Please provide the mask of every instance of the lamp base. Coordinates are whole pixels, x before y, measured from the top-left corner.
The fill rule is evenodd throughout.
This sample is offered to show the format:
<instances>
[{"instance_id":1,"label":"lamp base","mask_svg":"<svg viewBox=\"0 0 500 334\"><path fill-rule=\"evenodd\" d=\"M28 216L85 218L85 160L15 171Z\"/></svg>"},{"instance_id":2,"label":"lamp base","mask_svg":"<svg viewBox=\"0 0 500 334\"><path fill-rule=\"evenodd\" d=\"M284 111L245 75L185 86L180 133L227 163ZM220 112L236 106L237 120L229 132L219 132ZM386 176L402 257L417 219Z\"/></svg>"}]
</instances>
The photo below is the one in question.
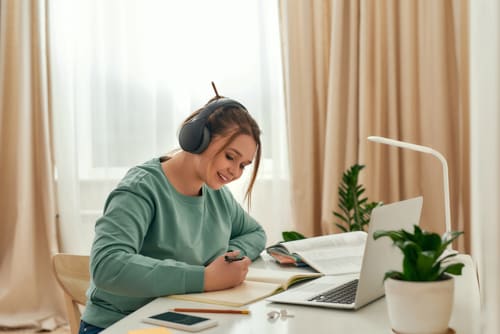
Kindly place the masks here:
<instances>
[{"instance_id":1,"label":"lamp base","mask_svg":"<svg viewBox=\"0 0 500 334\"><path fill-rule=\"evenodd\" d=\"M454 329L449 327L446 333L443 334L454 334L457 332ZM404 333L400 333L393 329L392 328L392 332L396 334L402 334Z\"/></svg>"}]
</instances>

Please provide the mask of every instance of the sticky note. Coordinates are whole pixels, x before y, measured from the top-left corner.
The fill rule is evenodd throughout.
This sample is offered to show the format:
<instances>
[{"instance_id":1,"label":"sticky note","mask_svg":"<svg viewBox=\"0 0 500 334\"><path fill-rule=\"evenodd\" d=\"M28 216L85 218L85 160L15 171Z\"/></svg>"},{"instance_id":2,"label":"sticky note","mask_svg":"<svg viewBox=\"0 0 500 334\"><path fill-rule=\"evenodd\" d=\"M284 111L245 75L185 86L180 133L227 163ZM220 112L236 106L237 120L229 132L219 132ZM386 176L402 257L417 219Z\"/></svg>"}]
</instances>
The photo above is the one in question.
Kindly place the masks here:
<instances>
[{"instance_id":1,"label":"sticky note","mask_svg":"<svg viewBox=\"0 0 500 334\"><path fill-rule=\"evenodd\" d=\"M164 327L154 327L150 328L140 329L128 331L128 334L172 334L172 332L166 328Z\"/></svg>"}]
</instances>

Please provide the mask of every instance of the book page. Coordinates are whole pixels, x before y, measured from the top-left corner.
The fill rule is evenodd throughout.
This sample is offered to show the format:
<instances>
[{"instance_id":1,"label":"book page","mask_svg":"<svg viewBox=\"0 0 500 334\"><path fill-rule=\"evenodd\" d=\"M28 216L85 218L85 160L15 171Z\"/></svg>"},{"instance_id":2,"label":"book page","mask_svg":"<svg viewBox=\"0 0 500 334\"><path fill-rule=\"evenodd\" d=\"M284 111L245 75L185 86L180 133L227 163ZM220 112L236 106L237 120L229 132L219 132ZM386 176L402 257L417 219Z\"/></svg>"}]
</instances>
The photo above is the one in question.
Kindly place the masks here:
<instances>
[{"instance_id":1,"label":"book page","mask_svg":"<svg viewBox=\"0 0 500 334\"><path fill-rule=\"evenodd\" d=\"M335 275L351 273L358 273L360 270L367 236L367 232L357 231L322 236L283 243L283 246L287 248L290 252L298 254L302 259L306 263L316 270L326 275Z\"/></svg>"},{"instance_id":2,"label":"book page","mask_svg":"<svg viewBox=\"0 0 500 334\"><path fill-rule=\"evenodd\" d=\"M283 286L283 288L286 288L299 280L304 279L310 279L322 276L322 273L297 272L281 270L262 269L254 268L250 267L245 280L250 281L264 282L276 284Z\"/></svg>"},{"instance_id":3,"label":"book page","mask_svg":"<svg viewBox=\"0 0 500 334\"><path fill-rule=\"evenodd\" d=\"M285 271L254 268L250 267L245 281L238 286L230 289L200 293L196 293L180 295L171 295L172 298L206 303L233 306L241 306L267 297L275 293L285 290L290 286L301 281L316 278L324 274L318 273Z\"/></svg>"},{"instance_id":4,"label":"book page","mask_svg":"<svg viewBox=\"0 0 500 334\"><path fill-rule=\"evenodd\" d=\"M287 249L291 253L295 253L312 249L331 249L337 247L344 247L364 245L367 237L367 233L363 231L355 231L353 232L349 232L334 234L320 236L297 240L293 241L283 242L280 244Z\"/></svg>"},{"instance_id":5,"label":"book page","mask_svg":"<svg viewBox=\"0 0 500 334\"><path fill-rule=\"evenodd\" d=\"M310 265L314 269L326 275L337 275L353 273L360 273L364 249L364 244L356 247L345 247L333 249L325 249L301 251L298 253L303 259L303 261Z\"/></svg>"},{"instance_id":6,"label":"book page","mask_svg":"<svg viewBox=\"0 0 500 334\"><path fill-rule=\"evenodd\" d=\"M278 291L282 284L274 283L268 283L246 280L241 284L233 288L224 290L180 295L172 295L168 297L176 299L192 301L213 304L231 306L237 307L245 305L267 297Z\"/></svg>"}]
</instances>

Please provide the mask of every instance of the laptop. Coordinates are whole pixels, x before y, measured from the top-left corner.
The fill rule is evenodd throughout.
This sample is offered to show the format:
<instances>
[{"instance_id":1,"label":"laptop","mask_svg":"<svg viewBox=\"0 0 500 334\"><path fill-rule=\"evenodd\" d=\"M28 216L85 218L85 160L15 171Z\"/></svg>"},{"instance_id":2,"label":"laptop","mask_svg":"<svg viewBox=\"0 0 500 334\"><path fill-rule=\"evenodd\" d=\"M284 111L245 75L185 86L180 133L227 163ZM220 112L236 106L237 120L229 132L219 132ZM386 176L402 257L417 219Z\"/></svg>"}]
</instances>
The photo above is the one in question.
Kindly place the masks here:
<instances>
[{"instance_id":1,"label":"laptop","mask_svg":"<svg viewBox=\"0 0 500 334\"><path fill-rule=\"evenodd\" d=\"M419 223L423 199L422 196L377 207L372 211L367 238L360 273L358 274L324 276L270 297L265 300L280 303L314 306L330 308L357 309L383 296L384 292L383 278L386 271L391 270L396 270L402 266L402 253L392 245L392 239L385 237L374 241L373 233L378 230L391 230L404 229L413 232L413 225Z\"/></svg>"}]
</instances>

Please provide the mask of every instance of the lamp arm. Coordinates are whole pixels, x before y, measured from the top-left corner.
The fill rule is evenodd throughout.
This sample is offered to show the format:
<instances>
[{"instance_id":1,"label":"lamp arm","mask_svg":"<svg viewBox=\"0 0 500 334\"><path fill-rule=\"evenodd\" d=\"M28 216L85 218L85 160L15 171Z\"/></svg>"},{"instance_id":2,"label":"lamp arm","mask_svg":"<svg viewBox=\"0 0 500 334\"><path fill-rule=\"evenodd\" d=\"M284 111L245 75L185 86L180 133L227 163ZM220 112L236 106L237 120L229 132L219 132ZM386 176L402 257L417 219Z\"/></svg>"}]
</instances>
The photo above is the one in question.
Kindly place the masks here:
<instances>
[{"instance_id":1,"label":"lamp arm","mask_svg":"<svg viewBox=\"0 0 500 334\"><path fill-rule=\"evenodd\" d=\"M447 162L443 155L439 152L433 149L431 154L438 158L442 162L443 180L444 198L445 210L445 214L446 232L451 232L451 216L450 203L449 184L448 167Z\"/></svg>"},{"instance_id":2,"label":"lamp arm","mask_svg":"<svg viewBox=\"0 0 500 334\"><path fill-rule=\"evenodd\" d=\"M370 136L366 138L371 141L380 143L392 146L395 146L425 153L430 154L438 158L442 165L443 177L444 202L445 210L445 216L446 232L451 232L451 216L450 203L449 184L448 167L447 162L445 158L441 153L436 150L429 147L405 142L378 136Z\"/></svg>"}]
</instances>

